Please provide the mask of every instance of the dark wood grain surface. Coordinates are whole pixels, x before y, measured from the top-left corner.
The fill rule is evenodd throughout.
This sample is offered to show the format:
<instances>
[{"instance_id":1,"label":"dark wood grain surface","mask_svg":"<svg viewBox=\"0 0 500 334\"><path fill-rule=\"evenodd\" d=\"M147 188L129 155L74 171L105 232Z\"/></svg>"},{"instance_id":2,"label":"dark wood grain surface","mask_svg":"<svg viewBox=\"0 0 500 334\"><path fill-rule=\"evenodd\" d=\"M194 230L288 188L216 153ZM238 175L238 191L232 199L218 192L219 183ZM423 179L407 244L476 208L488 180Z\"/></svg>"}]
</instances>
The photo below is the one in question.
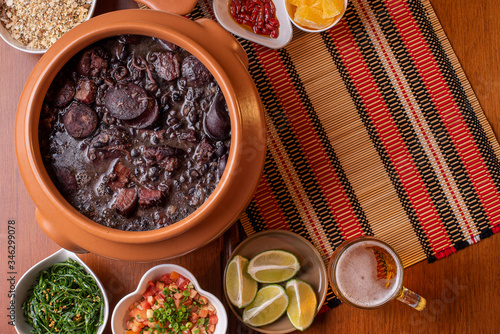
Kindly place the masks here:
<instances>
[{"instance_id":1,"label":"dark wood grain surface","mask_svg":"<svg viewBox=\"0 0 500 334\"><path fill-rule=\"evenodd\" d=\"M493 236L450 257L431 264L422 261L406 270L404 285L428 298L428 308L422 312L417 312L398 302L394 302L382 309L372 311L360 310L344 305L319 316L307 333L498 333L500 326L500 236ZM1 265L0 302L0 333L15 333L14 328L8 324L9 287L7 239L7 225L9 220L16 220L16 240L15 275L16 280L35 263L58 250L59 246L44 234L36 223L34 214L35 208L23 184L16 163L14 144L14 126L17 103L25 82L40 56L18 52L0 40L0 261ZM498 138L500 138L500 7L495 0L430 0L445 31ZM181 258L167 261L187 267L197 277L203 288L222 298L222 270L227 254L227 249L238 240L238 230L233 228L218 240ZM107 259L91 254L81 256L102 280L108 292L111 309L121 297L134 289L137 282L144 272L158 263L131 263ZM137 7L134 1L100 0L95 14L114 10ZM229 333L247 333L243 326L232 318Z\"/></svg>"}]
</instances>

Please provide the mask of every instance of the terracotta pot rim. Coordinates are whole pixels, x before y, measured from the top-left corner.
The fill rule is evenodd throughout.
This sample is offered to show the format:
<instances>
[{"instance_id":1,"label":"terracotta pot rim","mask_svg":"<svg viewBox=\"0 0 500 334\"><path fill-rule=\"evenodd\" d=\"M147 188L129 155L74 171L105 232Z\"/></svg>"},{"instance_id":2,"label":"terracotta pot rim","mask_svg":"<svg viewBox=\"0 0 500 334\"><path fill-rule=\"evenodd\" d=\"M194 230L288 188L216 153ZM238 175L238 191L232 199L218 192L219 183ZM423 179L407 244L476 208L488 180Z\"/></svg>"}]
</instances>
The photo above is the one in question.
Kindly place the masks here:
<instances>
[{"instance_id":1,"label":"terracotta pot rim","mask_svg":"<svg viewBox=\"0 0 500 334\"><path fill-rule=\"evenodd\" d=\"M98 18L102 23L104 17L112 15L120 15L120 12L112 12L92 19L76 27L58 41L46 55L53 57L44 69L35 84L30 99L27 111L25 129L26 133L25 144L30 152L29 157L30 167L36 178L44 194L69 221L91 234L121 243L132 243L155 242L167 239L185 232L202 222L204 217L214 210L215 204L222 201L227 192L227 183L231 182L229 175L233 171L239 148L241 126L238 111L238 103L233 91L228 77L224 70L212 56L201 46L191 39L170 28L153 23L138 21L126 21L100 25L93 25ZM115 229L98 224L80 213L64 199L51 180L41 159L38 137L38 127L41 108L47 89L42 90L39 88L51 83L57 73L72 57L89 45L102 39L123 34L137 34L165 39L185 49L205 64L217 81L226 99L231 118L231 146L225 172L213 192L199 208L187 217L169 226L149 231L126 231Z\"/></svg>"}]
</instances>

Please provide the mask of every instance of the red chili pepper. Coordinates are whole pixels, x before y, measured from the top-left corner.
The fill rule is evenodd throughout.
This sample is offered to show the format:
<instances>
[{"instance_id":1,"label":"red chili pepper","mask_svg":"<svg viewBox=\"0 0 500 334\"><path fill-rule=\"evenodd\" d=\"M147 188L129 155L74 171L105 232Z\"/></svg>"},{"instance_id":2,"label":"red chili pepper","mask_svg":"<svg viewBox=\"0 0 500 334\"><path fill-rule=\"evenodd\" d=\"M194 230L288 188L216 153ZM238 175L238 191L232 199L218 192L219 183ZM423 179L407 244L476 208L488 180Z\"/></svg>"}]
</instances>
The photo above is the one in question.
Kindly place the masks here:
<instances>
[{"instance_id":1,"label":"red chili pepper","mask_svg":"<svg viewBox=\"0 0 500 334\"><path fill-rule=\"evenodd\" d=\"M251 16L251 20L252 22L256 22L256 20L258 13L258 8L254 8Z\"/></svg>"},{"instance_id":2,"label":"red chili pepper","mask_svg":"<svg viewBox=\"0 0 500 334\"><path fill-rule=\"evenodd\" d=\"M275 18L270 18L269 21L270 24L277 28L278 26L279 28L279 20L278 20Z\"/></svg>"},{"instance_id":3,"label":"red chili pepper","mask_svg":"<svg viewBox=\"0 0 500 334\"><path fill-rule=\"evenodd\" d=\"M269 4L265 4L264 7L264 13L265 21L268 22L271 17Z\"/></svg>"},{"instance_id":4,"label":"red chili pepper","mask_svg":"<svg viewBox=\"0 0 500 334\"><path fill-rule=\"evenodd\" d=\"M275 16L276 12L276 9L274 4L271 0L269 3L270 4L271 14L273 16Z\"/></svg>"},{"instance_id":5,"label":"red chili pepper","mask_svg":"<svg viewBox=\"0 0 500 334\"><path fill-rule=\"evenodd\" d=\"M254 33L259 34L267 35L273 38L278 38L278 33L279 21L275 16L276 11L275 6L272 0L231 0L229 7L230 12L235 21L239 24L246 25L251 28Z\"/></svg>"}]
</instances>

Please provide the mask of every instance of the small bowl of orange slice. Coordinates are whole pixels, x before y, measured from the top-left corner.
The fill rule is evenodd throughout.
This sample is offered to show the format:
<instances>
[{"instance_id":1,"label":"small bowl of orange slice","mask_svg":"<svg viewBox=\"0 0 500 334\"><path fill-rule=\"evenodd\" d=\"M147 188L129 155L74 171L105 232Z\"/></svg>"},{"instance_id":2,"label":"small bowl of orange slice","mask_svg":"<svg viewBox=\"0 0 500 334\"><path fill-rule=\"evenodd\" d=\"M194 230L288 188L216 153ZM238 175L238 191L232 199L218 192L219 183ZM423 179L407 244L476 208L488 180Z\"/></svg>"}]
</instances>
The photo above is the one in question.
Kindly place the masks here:
<instances>
[{"instance_id":1,"label":"small bowl of orange slice","mask_svg":"<svg viewBox=\"0 0 500 334\"><path fill-rule=\"evenodd\" d=\"M346 10L348 4L348 0L283 0L285 4L290 21L298 28L306 32L321 32L329 29L336 25L342 18Z\"/></svg>"}]
</instances>

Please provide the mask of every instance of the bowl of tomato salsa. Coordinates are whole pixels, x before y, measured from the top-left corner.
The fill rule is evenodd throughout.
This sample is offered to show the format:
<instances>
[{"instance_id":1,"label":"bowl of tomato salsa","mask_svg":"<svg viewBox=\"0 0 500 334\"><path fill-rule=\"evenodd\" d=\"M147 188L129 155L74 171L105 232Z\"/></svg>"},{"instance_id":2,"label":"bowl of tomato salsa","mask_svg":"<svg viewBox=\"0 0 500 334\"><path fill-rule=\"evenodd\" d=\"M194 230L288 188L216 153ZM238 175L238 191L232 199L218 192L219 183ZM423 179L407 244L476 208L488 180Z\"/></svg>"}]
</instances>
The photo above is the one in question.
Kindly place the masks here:
<instances>
[{"instance_id":1,"label":"bowl of tomato salsa","mask_svg":"<svg viewBox=\"0 0 500 334\"><path fill-rule=\"evenodd\" d=\"M214 334L222 334L227 332L227 315L224 307L218 298L212 294L202 289L193 274L186 269L177 265L169 264L163 264L154 267L147 271L139 282L137 289L120 300L113 311L111 326L114 334L156 333Z\"/></svg>"}]
</instances>

